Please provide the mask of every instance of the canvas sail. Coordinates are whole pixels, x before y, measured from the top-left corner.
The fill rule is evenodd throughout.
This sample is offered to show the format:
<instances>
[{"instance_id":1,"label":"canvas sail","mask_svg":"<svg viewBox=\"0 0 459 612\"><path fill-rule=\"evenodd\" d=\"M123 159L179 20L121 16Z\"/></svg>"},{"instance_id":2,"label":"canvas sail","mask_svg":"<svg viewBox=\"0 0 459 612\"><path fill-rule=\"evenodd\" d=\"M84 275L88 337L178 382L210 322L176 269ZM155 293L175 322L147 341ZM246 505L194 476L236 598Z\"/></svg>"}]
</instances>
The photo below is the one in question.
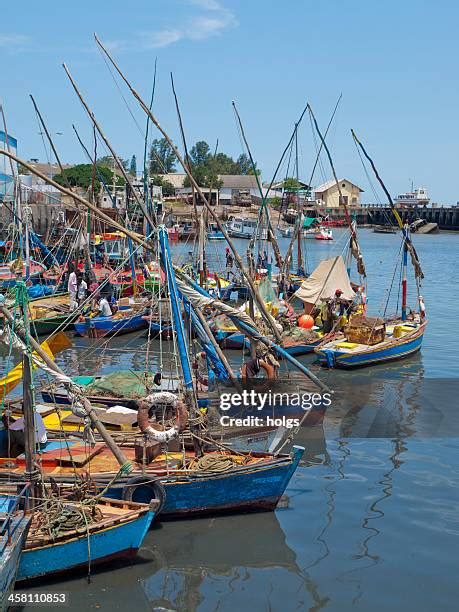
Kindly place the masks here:
<instances>
[{"instance_id":1,"label":"canvas sail","mask_svg":"<svg viewBox=\"0 0 459 612\"><path fill-rule=\"evenodd\" d=\"M341 297L346 300L353 300L355 293L351 286L349 277L342 256L338 256L333 258L322 261L306 280L302 284L300 288L295 292L294 297L296 297L305 303L315 305L320 304L321 300L334 297L336 289L341 289L342 293Z\"/></svg>"}]
</instances>

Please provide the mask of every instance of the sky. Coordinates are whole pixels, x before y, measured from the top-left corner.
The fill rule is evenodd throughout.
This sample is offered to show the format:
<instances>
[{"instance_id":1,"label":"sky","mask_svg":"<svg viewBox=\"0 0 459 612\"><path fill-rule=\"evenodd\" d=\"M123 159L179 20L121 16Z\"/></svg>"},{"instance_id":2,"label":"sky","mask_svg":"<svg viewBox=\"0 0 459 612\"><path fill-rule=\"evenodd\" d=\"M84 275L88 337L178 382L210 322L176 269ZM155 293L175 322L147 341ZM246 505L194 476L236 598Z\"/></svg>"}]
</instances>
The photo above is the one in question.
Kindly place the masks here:
<instances>
[{"instance_id":1,"label":"sky","mask_svg":"<svg viewBox=\"0 0 459 612\"><path fill-rule=\"evenodd\" d=\"M20 12L14 2L2 3L0 26L0 99L6 114L9 133L17 138L20 157L46 160L50 149L44 146L29 94L33 93L64 162L75 163L87 162L71 128L73 122L87 145L91 147L91 126L61 66L65 62L119 156L129 158L136 153L139 167L143 156L145 116L125 87L112 76L94 42L93 33L97 31L144 100L150 99L155 58L158 64L154 114L177 143L180 139L169 79L173 72L188 144L203 140L234 157L244 152L230 102L235 99L254 156L265 180L270 180L295 123L308 101L324 129L340 93L342 100L327 139L339 177L349 179L364 188L363 202L375 202L373 190L365 173L350 134L352 127L373 157L392 195L407 191L412 186L426 186L434 203L455 204L459 199L457 172L459 133L458 120L459 98L458 50L459 3L454 0L283 0L150 0L97 2L86 0L75 2L22 0ZM316 152L309 117L305 116L298 133L300 177L308 183ZM332 177L326 158L312 181L315 186ZM101 156L107 152L100 143L97 150ZM280 178L288 171L284 163ZM380 189L376 195L383 201Z\"/></svg>"}]
</instances>

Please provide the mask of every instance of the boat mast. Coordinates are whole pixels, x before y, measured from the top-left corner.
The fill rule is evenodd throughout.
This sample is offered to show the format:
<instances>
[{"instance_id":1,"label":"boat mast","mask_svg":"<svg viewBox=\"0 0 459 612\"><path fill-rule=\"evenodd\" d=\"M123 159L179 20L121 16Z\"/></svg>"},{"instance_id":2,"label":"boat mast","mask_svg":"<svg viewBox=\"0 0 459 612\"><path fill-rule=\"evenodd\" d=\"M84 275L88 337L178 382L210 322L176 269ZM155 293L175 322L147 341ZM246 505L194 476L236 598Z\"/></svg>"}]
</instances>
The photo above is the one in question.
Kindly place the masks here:
<instances>
[{"instance_id":1,"label":"boat mast","mask_svg":"<svg viewBox=\"0 0 459 612\"><path fill-rule=\"evenodd\" d=\"M102 139L108 148L126 183L129 187L136 201L149 223L154 227L154 222L145 207L134 188L128 174L121 161L116 154L108 139L99 124L94 114L89 107L78 88L66 64L64 62L63 67L76 94L85 109L88 116Z\"/></svg>"},{"instance_id":2,"label":"boat mast","mask_svg":"<svg viewBox=\"0 0 459 612\"><path fill-rule=\"evenodd\" d=\"M150 198L149 171L149 165L148 144L150 117L147 115L144 145L144 167L143 176L144 188L145 206L151 217L155 217L155 214L152 208L152 202ZM152 91L149 108L152 109L153 105L156 85L157 63L157 58L155 58ZM146 236L148 237L153 229L147 218L146 223Z\"/></svg>"},{"instance_id":3,"label":"boat mast","mask_svg":"<svg viewBox=\"0 0 459 612\"><path fill-rule=\"evenodd\" d=\"M27 310L27 289L26 284L22 281L18 281L16 290L17 292L17 297L22 315L24 327L25 348L22 360L23 364L23 407L24 429L25 478L26 482L30 483L30 495L28 499L28 510L31 511L36 504L36 500L40 498L40 488L38 484L40 477L40 473L35 464L36 442L35 435L34 398L33 391L32 368L31 349L29 340L30 336L30 328Z\"/></svg>"},{"instance_id":4,"label":"boat mast","mask_svg":"<svg viewBox=\"0 0 459 612\"><path fill-rule=\"evenodd\" d=\"M269 326L277 340L281 341L281 335L272 316L268 311L250 275L245 268L241 256L231 240L224 226L208 201L187 165L175 144L145 103L138 92L134 89L116 63L95 34L95 40L138 102L144 112L149 115L152 122L161 133L171 147L193 186L203 202L206 209L212 217L225 238L230 248L242 274L247 282L248 286L256 301L261 314L266 322Z\"/></svg>"},{"instance_id":5,"label":"boat mast","mask_svg":"<svg viewBox=\"0 0 459 612\"><path fill-rule=\"evenodd\" d=\"M360 141L357 137L353 129L350 130L355 141L362 151L365 157L369 162L375 175L383 190L403 236L403 240L402 283L402 321L405 321L407 317L407 274L408 252L410 253L415 275L417 281L418 295L419 293L419 283L424 277L417 253L409 235L408 227L403 221L395 206L391 196L388 190L379 174L373 161Z\"/></svg>"},{"instance_id":6,"label":"boat mast","mask_svg":"<svg viewBox=\"0 0 459 612\"><path fill-rule=\"evenodd\" d=\"M297 238L297 273L299 274L303 267L302 241L303 221L303 213L301 205L300 207L299 186L299 178L298 155L298 124L295 124L295 158L296 174L296 178L297 186L296 184L297 211L300 227Z\"/></svg>"},{"instance_id":7,"label":"boat mast","mask_svg":"<svg viewBox=\"0 0 459 612\"><path fill-rule=\"evenodd\" d=\"M348 207L343 195L335 169L330 151L321 132L314 114L310 105L308 103L308 109L316 130L319 136L327 155L332 171L339 195L339 205L343 207L347 223L351 234L350 245L350 249L357 262L357 271L361 276L366 277L366 274L364 262L360 249L357 236L357 233L349 213Z\"/></svg>"},{"instance_id":8,"label":"boat mast","mask_svg":"<svg viewBox=\"0 0 459 612\"><path fill-rule=\"evenodd\" d=\"M30 276L30 249L28 232L27 231L24 238L23 234L24 230L21 187L17 171L10 157L10 166L12 175L14 179L14 200L16 204L13 209L16 209L16 218L18 222L18 229L20 245L21 258L23 254L24 242L25 238L26 279L27 281ZM7 125L4 110L2 105L0 105L0 111L2 116L3 126L5 134L6 150L11 154Z\"/></svg>"}]
</instances>

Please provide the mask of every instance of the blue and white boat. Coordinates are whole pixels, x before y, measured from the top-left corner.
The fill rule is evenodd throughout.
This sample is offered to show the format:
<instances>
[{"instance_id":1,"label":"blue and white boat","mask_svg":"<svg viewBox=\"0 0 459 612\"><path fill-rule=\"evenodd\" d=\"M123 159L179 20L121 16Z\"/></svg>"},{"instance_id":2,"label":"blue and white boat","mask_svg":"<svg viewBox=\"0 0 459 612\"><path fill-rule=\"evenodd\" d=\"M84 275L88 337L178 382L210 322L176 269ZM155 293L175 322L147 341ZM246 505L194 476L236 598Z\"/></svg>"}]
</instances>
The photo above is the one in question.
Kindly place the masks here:
<instances>
[{"instance_id":1,"label":"blue and white boat","mask_svg":"<svg viewBox=\"0 0 459 612\"><path fill-rule=\"evenodd\" d=\"M400 337L394 337L393 331L389 331L385 340L374 345L368 345L356 343L352 343L337 339L329 342L315 350L319 362L327 367L352 368L374 365L404 358L414 354L421 349L423 337L427 325L427 320L421 324L400 324L401 332Z\"/></svg>"},{"instance_id":2,"label":"blue and white boat","mask_svg":"<svg viewBox=\"0 0 459 612\"><path fill-rule=\"evenodd\" d=\"M74 325L76 333L81 336L96 338L133 332L148 327L148 323L145 319L145 310L140 312L126 306L121 306L118 312L111 316L84 317L84 321L76 321Z\"/></svg>"},{"instance_id":3,"label":"blue and white boat","mask_svg":"<svg viewBox=\"0 0 459 612\"><path fill-rule=\"evenodd\" d=\"M248 239L252 238L257 228L258 223L256 219L252 219L240 217L236 217L229 220L226 225L226 229L230 237ZM258 228L259 240L267 240L267 228Z\"/></svg>"},{"instance_id":4,"label":"blue and white boat","mask_svg":"<svg viewBox=\"0 0 459 612\"><path fill-rule=\"evenodd\" d=\"M219 229L216 223L211 223L208 225L207 234L207 240L211 241L224 240L225 240L225 236L224 235Z\"/></svg>"}]
</instances>

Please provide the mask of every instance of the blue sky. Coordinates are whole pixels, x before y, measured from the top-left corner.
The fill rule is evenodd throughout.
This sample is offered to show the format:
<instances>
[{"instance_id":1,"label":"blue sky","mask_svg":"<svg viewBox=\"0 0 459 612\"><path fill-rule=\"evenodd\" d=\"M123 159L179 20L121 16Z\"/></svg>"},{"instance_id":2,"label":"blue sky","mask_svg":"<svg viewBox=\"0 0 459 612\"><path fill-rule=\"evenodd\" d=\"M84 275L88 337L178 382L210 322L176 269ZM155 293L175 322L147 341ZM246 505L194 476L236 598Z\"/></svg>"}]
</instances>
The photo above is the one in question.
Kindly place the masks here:
<instances>
[{"instance_id":1,"label":"blue sky","mask_svg":"<svg viewBox=\"0 0 459 612\"><path fill-rule=\"evenodd\" d=\"M374 199L348 130L353 127L372 153L392 193L408 190L410 183L427 186L434 202L455 203L459 198L456 173L459 132L458 38L459 6L454 0L388 0L381 2L370 0L150 0L98 2L83 0L73 3L46 0L22 3L20 12L14 3L2 3L0 29L0 98L7 114L9 132L18 138L21 156L47 159L28 94L33 92L51 131L63 133L55 139L63 159L71 163L85 160L70 125L74 122L88 143L91 135L89 124L60 65L65 61L120 156L142 155L145 118L127 92L122 90L140 128L135 123L91 38L94 31L107 43L136 88L149 99L155 56L158 60L158 82L154 113L176 140L177 124L170 88L169 72L173 71L189 144L201 138L212 144L219 138L219 149L237 157L242 150L231 106L233 98L237 102L254 155L267 181L270 177L304 103L310 102L321 125L325 124L340 93L344 95L329 139L338 173L365 188L364 202ZM315 152L309 121L305 120L299 138L301 177L308 180ZM332 176L324 160L325 178ZM323 182L320 171L314 183Z\"/></svg>"}]
</instances>

